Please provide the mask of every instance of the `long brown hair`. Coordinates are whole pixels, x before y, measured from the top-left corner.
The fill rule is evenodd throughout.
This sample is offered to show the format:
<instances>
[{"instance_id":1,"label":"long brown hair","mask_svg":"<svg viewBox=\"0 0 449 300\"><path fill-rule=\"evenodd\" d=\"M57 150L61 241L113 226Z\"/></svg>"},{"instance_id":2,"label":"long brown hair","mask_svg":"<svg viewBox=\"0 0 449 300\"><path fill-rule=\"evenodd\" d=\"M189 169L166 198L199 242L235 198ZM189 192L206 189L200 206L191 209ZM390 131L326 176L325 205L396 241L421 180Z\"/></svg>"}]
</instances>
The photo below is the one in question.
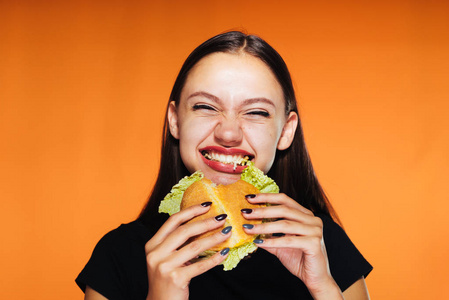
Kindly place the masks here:
<instances>
[{"instance_id":1,"label":"long brown hair","mask_svg":"<svg viewBox=\"0 0 449 300\"><path fill-rule=\"evenodd\" d=\"M235 53L244 52L260 59L271 69L282 88L284 96L287 116L291 111L298 112L295 94L289 70L281 56L271 46L258 36L245 34L238 31L230 31L216 36L206 41L195 49L188 57L184 63L175 81L167 106L173 100L177 105L180 100L180 96L190 70L203 58L208 55L216 52ZM292 145L287 150L277 151L273 165L268 174L279 186L281 191L315 213L319 213L327 215L339 221L315 174L305 143L300 118ZM158 207L162 199L181 178L190 174L182 162L179 149L179 142L170 133L166 116L163 132L159 173L153 190L146 205L138 218L145 224L154 229L159 228L166 219L166 214L158 214Z\"/></svg>"}]
</instances>

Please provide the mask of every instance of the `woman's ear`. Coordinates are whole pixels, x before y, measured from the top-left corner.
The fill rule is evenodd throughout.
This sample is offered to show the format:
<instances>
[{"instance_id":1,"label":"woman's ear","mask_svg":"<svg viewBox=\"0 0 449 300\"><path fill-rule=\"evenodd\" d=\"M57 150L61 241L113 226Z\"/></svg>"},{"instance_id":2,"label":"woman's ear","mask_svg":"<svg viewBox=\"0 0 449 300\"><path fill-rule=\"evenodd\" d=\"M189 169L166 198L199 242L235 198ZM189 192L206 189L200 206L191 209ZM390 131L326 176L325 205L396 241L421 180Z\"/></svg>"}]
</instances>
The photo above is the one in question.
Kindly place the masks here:
<instances>
[{"instance_id":1,"label":"woman's ear","mask_svg":"<svg viewBox=\"0 0 449 300\"><path fill-rule=\"evenodd\" d=\"M281 134L281 136L278 142L277 149L280 150L284 150L288 148L291 144L293 141L297 127L298 123L298 116L296 112L290 112L286 122L284 125L283 130Z\"/></svg>"},{"instance_id":2,"label":"woman's ear","mask_svg":"<svg viewBox=\"0 0 449 300\"><path fill-rule=\"evenodd\" d=\"M171 101L168 108L167 116L169 128L171 134L174 138L179 139L179 135L178 118L177 110L176 105L174 101Z\"/></svg>"}]
</instances>

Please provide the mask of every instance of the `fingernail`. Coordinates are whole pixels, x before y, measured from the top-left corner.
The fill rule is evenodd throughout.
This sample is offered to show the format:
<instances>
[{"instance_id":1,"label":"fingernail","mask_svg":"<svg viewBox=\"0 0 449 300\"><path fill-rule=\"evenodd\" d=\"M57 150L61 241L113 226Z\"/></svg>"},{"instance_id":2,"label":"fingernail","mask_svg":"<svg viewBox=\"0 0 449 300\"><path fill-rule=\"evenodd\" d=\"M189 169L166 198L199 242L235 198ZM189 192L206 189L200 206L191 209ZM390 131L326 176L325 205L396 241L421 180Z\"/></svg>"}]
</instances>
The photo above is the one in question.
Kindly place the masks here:
<instances>
[{"instance_id":1,"label":"fingernail","mask_svg":"<svg viewBox=\"0 0 449 300\"><path fill-rule=\"evenodd\" d=\"M228 226L224 228L221 232L226 235L227 234L231 231L232 227L233 226Z\"/></svg>"},{"instance_id":2,"label":"fingernail","mask_svg":"<svg viewBox=\"0 0 449 300\"><path fill-rule=\"evenodd\" d=\"M228 214L219 214L221 215L217 215L215 218L216 221L221 221L225 219L226 219L227 215Z\"/></svg>"},{"instance_id":3,"label":"fingernail","mask_svg":"<svg viewBox=\"0 0 449 300\"><path fill-rule=\"evenodd\" d=\"M222 249L220 252L221 255L224 256L230 251L230 248L227 247L227 248Z\"/></svg>"},{"instance_id":4,"label":"fingernail","mask_svg":"<svg viewBox=\"0 0 449 300\"><path fill-rule=\"evenodd\" d=\"M264 241L261 239L255 239L253 242L256 244L262 244Z\"/></svg>"},{"instance_id":5,"label":"fingernail","mask_svg":"<svg viewBox=\"0 0 449 300\"><path fill-rule=\"evenodd\" d=\"M207 207L209 206L213 203L211 202L204 202L200 204L202 205L200 206Z\"/></svg>"},{"instance_id":6,"label":"fingernail","mask_svg":"<svg viewBox=\"0 0 449 300\"><path fill-rule=\"evenodd\" d=\"M241 212L245 214L249 214L252 213L252 209L244 208L246 209L241 209Z\"/></svg>"},{"instance_id":7,"label":"fingernail","mask_svg":"<svg viewBox=\"0 0 449 300\"><path fill-rule=\"evenodd\" d=\"M273 233L272 236L277 237L281 237L286 235L283 233Z\"/></svg>"},{"instance_id":8,"label":"fingernail","mask_svg":"<svg viewBox=\"0 0 449 300\"><path fill-rule=\"evenodd\" d=\"M254 194L249 194L244 197L248 198L254 198L257 196Z\"/></svg>"},{"instance_id":9,"label":"fingernail","mask_svg":"<svg viewBox=\"0 0 449 300\"><path fill-rule=\"evenodd\" d=\"M251 229L255 226L251 224L243 224L242 226L244 227L242 228Z\"/></svg>"}]
</instances>

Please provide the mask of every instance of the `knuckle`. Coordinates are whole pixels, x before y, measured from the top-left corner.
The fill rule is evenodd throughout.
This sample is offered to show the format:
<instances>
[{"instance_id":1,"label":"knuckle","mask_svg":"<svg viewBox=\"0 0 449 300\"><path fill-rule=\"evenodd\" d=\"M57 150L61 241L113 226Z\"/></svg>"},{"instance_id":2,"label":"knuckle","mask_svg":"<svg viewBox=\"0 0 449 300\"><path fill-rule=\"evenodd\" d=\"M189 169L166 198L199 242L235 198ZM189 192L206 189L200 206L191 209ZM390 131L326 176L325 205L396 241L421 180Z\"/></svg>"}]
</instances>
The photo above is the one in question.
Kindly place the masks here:
<instances>
[{"instance_id":1,"label":"knuckle","mask_svg":"<svg viewBox=\"0 0 449 300\"><path fill-rule=\"evenodd\" d=\"M177 212L173 214L167 219L173 221L174 221L180 218L180 214L181 216L180 212Z\"/></svg>"},{"instance_id":2,"label":"knuckle","mask_svg":"<svg viewBox=\"0 0 449 300\"><path fill-rule=\"evenodd\" d=\"M219 220L218 222L213 218L209 218L204 220L205 225L207 228L208 229L212 229L216 227L219 223Z\"/></svg>"},{"instance_id":3,"label":"knuckle","mask_svg":"<svg viewBox=\"0 0 449 300\"><path fill-rule=\"evenodd\" d=\"M154 268L158 263L158 256L153 252L149 252L146 257L147 263L150 268Z\"/></svg>"},{"instance_id":4,"label":"knuckle","mask_svg":"<svg viewBox=\"0 0 449 300\"><path fill-rule=\"evenodd\" d=\"M289 220L284 219L282 220L277 221L278 223L278 224L288 227L295 226L293 225L297 224L297 222Z\"/></svg>"},{"instance_id":5,"label":"knuckle","mask_svg":"<svg viewBox=\"0 0 449 300\"><path fill-rule=\"evenodd\" d=\"M212 235L211 234L212 243L215 245L219 244L223 242L229 238L229 236L227 233L226 235L224 234L220 231L219 231Z\"/></svg>"},{"instance_id":6,"label":"knuckle","mask_svg":"<svg viewBox=\"0 0 449 300\"><path fill-rule=\"evenodd\" d=\"M283 205L279 205L278 207L277 205L277 209L280 211L278 212L284 216L288 216L287 215L290 211L291 210L287 207Z\"/></svg>"},{"instance_id":7,"label":"knuckle","mask_svg":"<svg viewBox=\"0 0 449 300\"><path fill-rule=\"evenodd\" d=\"M219 264L223 259L223 257L221 255L217 254L209 258L209 259L202 261L203 265L200 267L202 272L204 272Z\"/></svg>"},{"instance_id":8,"label":"knuckle","mask_svg":"<svg viewBox=\"0 0 449 300\"><path fill-rule=\"evenodd\" d=\"M322 228L318 226L314 226L312 230L312 232L313 236L318 237L321 239L321 238L323 235Z\"/></svg>"},{"instance_id":9,"label":"knuckle","mask_svg":"<svg viewBox=\"0 0 449 300\"><path fill-rule=\"evenodd\" d=\"M200 241L196 240L188 244L188 246L187 246L189 250L195 253L200 252L201 250L201 245Z\"/></svg>"},{"instance_id":10,"label":"knuckle","mask_svg":"<svg viewBox=\"0 0 449 300\"><path fill-rule=\"evenodd\" d=\"M314 213L310 210L298 203L299 204L299 208L301 212L309 216L315 217Z\"/></svg>"},{"instance_id":11,"label":"knuckle","mask_svg":"<svg viewBox=\"0 0 449 300\"><path fill-rule=\"evenodd\" d=\"M324 225L322 219L318 217L315 217L315 221L317 225L318 226L322 228L323 228Z\"/></svg>"},{"instance_id":12,"label":"knuckle","mask_svg":"<svg viewBox=\"0 0 449 300\"><path fill-rule=\"evenodd\" d=\"M214 265L215 265L215 257L211 257L210 259L205 260L198 263L198 266L197 266L200 273L203 273L207 271Z\"/></svg>"},{"instance_id":13,"label":"knuckle","mask_svg":"<svg viewBox=\"0 0 449 300\"><path fill-rule=\"evenodd\" d=\"M197 215L198 215L198 207L195 205L186 208L170 216L167 221L172 222L175 224L181 224Z\"/></svg>"},{"instance_id":14,"label":"knuckle","mask_svg":"<svg viewBox=\"0 0 449 300\"><path fill-rule=\"evenodd\" d=\"M172 224L170 223L177 224L180 222L181 217L179 212L177 213L176 213L172 215L168 218L166 222Z\"/></svg>"},{"instance_id":15,"label":"knuckle","mask_svg":"<svg viewBox=\"0 0 449 300\"><path fill-rule=\"evenodd\" d=\"M182 276L178 270L172 270L169 275L170 280L177 285L182 286L182 281L183 283Z\"/></svg>"},{"instance_id":16,"label":"knuckle","mask_svg":"<svg viewBox=\"0 0 449 300\"><path fill-rule=\"evenodd\" d=\"M314 216L314 213L311 211L305 208L303 209L305 209L305 213L311 216Z\"/></svg>"},{"instance_id":17,"label":"knuckle","mask_svg":"<svg viewBox=\"0 0 449 300\"><path fill-rule=\"evenodd\" d=\"M148 254L149 254L152 249L154 248L151 242L151 240L149 241L145 244L145 253Z\"/></svg>"},{"instance_id":18,"label":"knuckle","mask_svg":"<svg viewBox=\"0 0 449 300\"><path fill-rule=\"evenodd\" d=\"M210 237L213 243L217 243L224 239L226 239L226 235L225 235L220 231L222 230L218 231L211 235Z\"/></svg>"},{"instance_id":19,"label":"knuckle","mask_svg":"<svg viewBox=\"0 0 449 300\"><path fill-rule=\"evenodd\" d=\"M216 255L212 257L212 259L211 264L213 265L217 265L223 260L223 256L219 255Z\"/></svg>"},{"instance_id":20,"label":"knuckle","mask_svg":"<svg viewBox=\"0 0 449 300\"><path fill-rule=\"evenodd\" d=\"M211 238L211 245L217 245L229 239L232 234L232 229L231 232L227 234L223 234L220 229L220 231L217 232L210 236Z\"/></svg>"},{"instance_id":21,"label":"knuckle","mask_svg":"<svg viewBox=\"0 0 449 300\"><path fill-rule=\"evenodd\" d=\"M261 232L266 230L268 225L269 226L270 226L269 221L268 223L252 224L250 224L254 226L253 227L251 230L253 232ZM273 221L272 223L274 223Z\"/></svg>"},{"instance_id":22,"label":"knuckle","mask_svg":"<svg viewBox=\"0 0 449 300\"><path fill-rule=\"evenodd\" d=\"M164 277L171 277L173 273L173 271L167 262L160 262L157 269L158 271L158 273Z\"/></svg>"},{"instance_id":23,"label":"knuckle","mask_svg":"<svg viewBox=\"0 0 449 300\"><path fill-rule=\"evenodd\" d=\"M287 196L285 193L279 193L280 198L285 201L286 200L291 197Z\"/></svg>"},{"instance_id":24,"label":"knuckle","mask_svg":"<svg viewBox=\"0 0 449 300\"><path fill-rule=\"evenodd\" d=\"M176 229L173 233L181 236L186 236L184 235L188 234L188 228L187 230L186 226L181 226L177 228Z\"/></svg>"},{"instance_id":25,"label":"knuckle","mask_svg":"<svg viewBox=\"0 0 449 300\"><path fill-rule=\"evenodd\" d=\"M157 275L165 280L166 280L175 286L181 288L185 287L185 279L181 270L174 268L172 268L168 262L163 262L158 265L157 271Z\"/></svg>"},{"instance_id":26,"label":"knuckle","mask_svg":"<svg viewBox=\"0 0 449 300\"><path fill-rule=\"evenodd\" d=\"M294 237L292 236L288 236L284 237L283 241L287 247L293 246L293 245L295 241L294 242Z\"/></svg>"},{"instance_id":27,"label":"knuckle","mask_svg":"<svg viewBox=\"0 0 449 300\"><path fill-rule=\"evenodd\" d=\"M311 242L312 243L317 246L320 247L321 247L321 239L322 241L321 237L315 236L314 236L310 238Z\"/></svg>"},{"instance_id":28,"label":"knuckle","mask_svg":"<svg viewBox=\"0 0 449 300\"><path fill-rule=\"evenodd\" d=\"M258 224L258 229L262 230L261 231L265 230L266 226L272 226L272 230L282 231L284 227L285 228L289 228L294 225L294 222L292 222L288 220L282 219L283 220L278 220L270 223L266 223Z\"/></svg>"}]
</instances>

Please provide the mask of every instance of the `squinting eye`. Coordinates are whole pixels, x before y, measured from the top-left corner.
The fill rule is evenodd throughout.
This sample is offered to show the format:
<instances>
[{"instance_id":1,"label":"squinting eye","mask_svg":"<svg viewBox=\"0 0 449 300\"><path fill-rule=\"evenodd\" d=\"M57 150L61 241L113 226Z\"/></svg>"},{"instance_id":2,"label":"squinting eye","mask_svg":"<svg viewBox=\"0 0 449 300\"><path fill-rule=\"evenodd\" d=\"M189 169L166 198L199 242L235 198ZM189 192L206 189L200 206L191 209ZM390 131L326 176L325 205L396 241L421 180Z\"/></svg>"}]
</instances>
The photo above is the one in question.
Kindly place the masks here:
<instances>
[{"instance_id":1,"label":"squinting eye","mask_svg":"<svg viewBox=\"0 0 449 300\"><path fill-rule=\"evenodd\" d=\"M208 105L202 104L194 104L192 108L194 111L202 109L211 110L215 110L214 108Z\"/></svg>"},{"instance_id":2,"label":"squinting eye","mask_svg":"<svg viewBox=\"0 0 449 300\"><path fill-rule=\"evenodd\" d=\"M264 117L268 117L271 115L266 111L251 111L246 114L252 115L256 115L256 116L258 115Z\"/></svg>"}]
</instances>

